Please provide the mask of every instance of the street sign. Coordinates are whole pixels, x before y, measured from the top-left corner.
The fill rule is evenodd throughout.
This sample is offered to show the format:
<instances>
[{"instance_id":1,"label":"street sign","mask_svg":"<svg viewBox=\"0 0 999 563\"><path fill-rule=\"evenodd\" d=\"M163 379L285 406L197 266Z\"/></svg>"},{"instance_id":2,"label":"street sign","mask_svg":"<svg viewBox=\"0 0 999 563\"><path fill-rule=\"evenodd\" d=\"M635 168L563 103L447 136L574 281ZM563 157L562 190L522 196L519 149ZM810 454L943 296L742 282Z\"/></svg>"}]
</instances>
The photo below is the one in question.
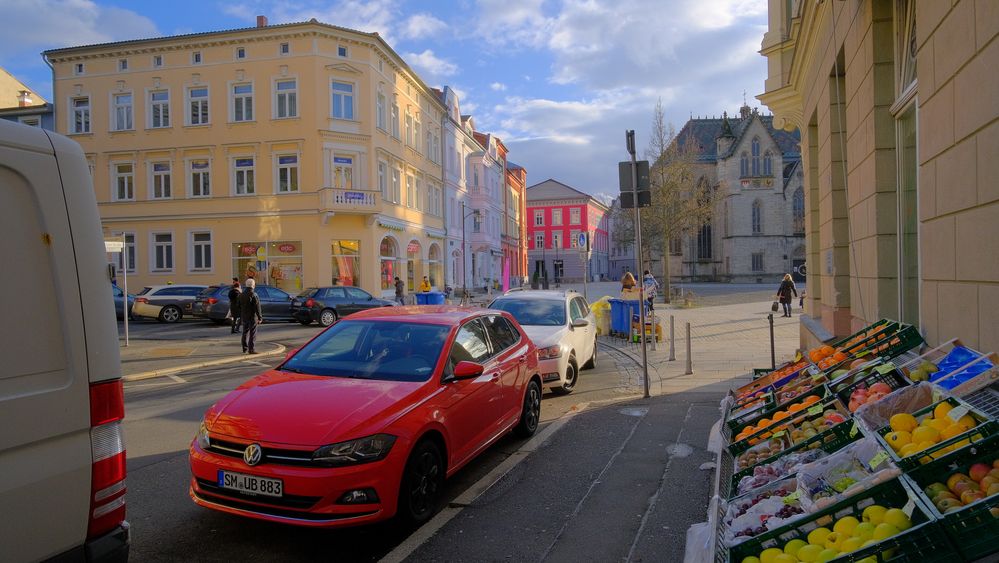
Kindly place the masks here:
<instances>
[{"instance_id":1,"label":"street sign","mask_svg":"<svg viewBox=\"0 0 999 563\"><path fill-rule=\"evenodd\" d=\"M620 203L622 209L631 209L635 207L634 198L634 193L630 191L620 193ZM638 191L638 207L649 207L652 205L651 200L651 191Z\"/></svg>"},{"instance_id":2,"label":"street sign","mask_svg":"<svg viewBox=\"0 0 999 563\"><path fill-rule=\"evenodd\" d=\"M588 249L587 242L587 232L581 232L578 234L577 245L580 250L584 252Z\"/></svg>"},{"instance_id":3,"label":"street sign","mask_svg":"<svg viewBox=\"0 0 999 563\"><path fill-rule=\"evenodd\" d=\"M124 242L119 240L118 241L112 240L106 240L104 241L106 252L111 253L119 253L123 251L124 247Z\"/></svg>"},{"instance_id":4,"label":"street sign","mask_svg":"<svg viewBox=\"0 0 999 563\"><path fill-rule=\"evenodd\" d=\"M648 191L650 188L650 168L649 161L644 160L635 162L637 173L637 187L638 191ZM619 184L621 192L633 192L631 165L630 161L619 162Z\"/></svg>"}]
</instances>

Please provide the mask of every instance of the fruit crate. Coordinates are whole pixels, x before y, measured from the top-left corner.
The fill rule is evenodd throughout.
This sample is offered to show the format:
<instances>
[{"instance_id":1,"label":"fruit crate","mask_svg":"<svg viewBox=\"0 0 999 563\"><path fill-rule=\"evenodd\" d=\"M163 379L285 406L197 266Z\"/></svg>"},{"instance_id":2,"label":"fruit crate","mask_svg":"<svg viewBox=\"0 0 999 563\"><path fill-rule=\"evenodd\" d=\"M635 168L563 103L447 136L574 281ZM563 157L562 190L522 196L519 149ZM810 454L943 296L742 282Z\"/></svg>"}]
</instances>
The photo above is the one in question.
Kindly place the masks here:
<instances>
[{"instance_id":1,"label":"fruit crate","mask_svg":"<svg viewBox=\"0 0 999 563\"><path fill-rule=\"evenodd\" d=\"M858 359L879 358L891 359L901 355L923 344L924 340L915 327L906 325L896 332L887 332L881 333L876 337L864 341L858 345L853 346L845 350L848 356L844 361L825 367L824 372L830 374L849 365ZM879 340L881 335L886 337Z\"/></svg>"},{"instance_id":2,"label":"fruit crate","mask_svg":"<svg viewBox=\"0 0 999 563\"><path fill-rule=\"evenodd\" d=\"M850 515L860 519L864 508L876 504L889 508L911 509L912 527L877 543L831 560L837 563L858 562L873 557L877 562L886 561L893 563L922 563L951 562L959 557L949 542L945 533L908 482L899 477L876 485L856 495L806 517L792 522L785 526L750 539L731 548L725 548L719 540L715 555L716 563L739 563L748 556L757 556L766 548L780 548L793 539L807 540L808 533L819 527L831 528L835 520ZM884 555L885 551L892 551L890 559Z\"/></svg>"},{"instance_id":3,"label":"fruit crate","mask_svg":"<svg viewBox=\"0 0 999 563\"><path fill-rule=\"evenodd\" d=\"M945 375L930 379L939 386L952 392L963 386L963 393L966 394L977 388L986 386L999 379L999 354L991 353L989 354L981 354L958 368L950 370ZM933 377L939 375L935 373Z\"/></svg>"},{"instance_id":4,"label":"fruit crate","mask_svg":"<svg viewBox=\"0 0 999 563\"><path fill-rule=\"evenodd\" d=\"M999 383L994 378L991 384L986 387L980 388L970 392L963 396L964 400L978 409L994 418L999 419ZM999 371L994 369L989 377L994 377ZM958 387L953 391L959 391L962 387ZM986 374L981 374L980 377Z\"/></svg>"},{"instance_id":5,"label":"fruit crate","mask_svg":"<svg viewBox=\"0 0 999 563\"><path fill-rule=\"evenodd\" d=\"M818 401L813 400L813 404L826 401L831 396L831 391L824 385L819 385L809 390L802 393L797 396L782 403L775 403L770 407L764 410L751 413L741 417L738 424L729 426L734 435L735 431L750 424L755 426L759 421L765 418L770 419L774 413L783 411L787 412L792 405L801 404L809 397L813 396L818 397ZM793 415L804 412L811 406L811 404L803 407L788 415L785 419L793 418ZM774 424L778 423L775 419Z\"/></svg>"},{"instance_id":6,"label":"fruit crate","mask_svg":"<svg viewBox=\"0 0 999 563\"><path fill-rule=\"evenodd\" d=\"M730 441L728 449L732 455L737 455L748 449L760 441L769 438L771 434L790 424L798 424L805 420L813 420L822 416L824 411L831 409L836 410L846 418L850 416L846 409L833 394L825 401L820 401L811 405L807 408L779 421L775 421L771 424L737 441L733 441L736 434L726 428L722 428L723 436ZM818 410L818 406L823 407Z\"/></svg>"},{"instance_id":7,"label":"fruit crate","mask_svg":"<svg viewBox=\"0 0 999 563\"><path fill-rule=\"evenodd\" d=\"M789 377L795 375L803 369L811 365L807 360L801 359L802 360L788 362L751 382L732 391L733 396L739 399L758 392L765 389L775 382L785 380Z\"/></svg>"},{"instance_id":8,"label":"fruit crate","mask_svg":"<svg viewBox=\"0 0 999 563\"><path fill-rule=\"evenodd\" d=\"M734 430L745 425L745 421L750 419L757 415L764 410L769 410L773 408L775 404L773 391L764 391L761 398L761 403L749 408L744 408L732 407L726 416L726 425L730 430Z\"/></svg>"},{"instance_id":9,"label":"fruit crate","mask_svg":"<svg viewBox=\"0 0 999 563\"><path fill-rule=\"evenodd\" d=\"M903 362L896 362L901 372L907 377L924 362L929 362L935 365L955 348L960 347L966 347L961 340L954 338L936 347L930 348L925 350L920 354Z\"/></svg>"},{"instance_id":10,"label":"fruit crate","mask_svg":"<svg viewBox=\"0 0 999 563\"><path fill-rule=\"evenodd\" d=\"M939 522L962 556L968 561L986 557L999 552L999 495L995 494L945 514L938 509L923 490L933 482L945 483L950 475L957 472L967 474L971 464L982 462L992 468L995 460L999 458L999 434L974 443L946 457L915 468L905 475L929 511Z\"/></svg>"},{"instance_id":11,"label":"fruit crate","mask_svg":"<svg viewBox=\"0 0 999 563\"><path fill-rule=\"evenodd\" d=\"M967 408L967 414L979 421L977 426L950 438L939 442L933 446L919 452L903 458L890 447L885 436L892 431L891 426L886 426L878 430L875 437L886 450L896 465L905 472L936 459L945 459L950 453L943 451L955 445L967 441L978 440L992 436L999 431L999 423L964 401L951 397L947 397L911 414L921 422L923 417L932 413L937 405L946 402L956 409L962 407Z\"/></svg>"},{"instance_id":12,"label":"fruit crate","mask_svg":"<svg viewBox=\"0 0 999 563\"><path fill-rule=\"evenodd\" d=\"M786 455L808 449L814 444L819 448L828 453L832 453L861 438L863 434L853 429L853 421L848 419L808 439L801 441L766 459L761 461L750 467L738 471L734 471L728 482L728 490L723 492L726 498L731 498L737 494L737 487L742 478L752 474L757 466L771 463ZM734 464L739 454L733 454L731 458Z\"/></svg>"},{"instance_id":13,"label":"fruit crate","mask_svg":"<svg viewBox=\"0 0 999 563\"><path fill-rule=\"evenodd\" d=\"M910 383L898 370L892 363L888 362L877 366L874 366L869 374L860 378L848 385L840 387L836 392L836 395L843 404L849 405L851 396L855 389L863 385L868 389L873 385L877 383L884 383L893 391L901 388L910 384Z\"/></svg>"},{"instance_id":14,"label":"fruit crate","mask_svg":"<svg viewBox=\"0 0 999 563\"><path fill-rule=\"evenodd\" d=\"M882 319L855 333L841 339L829 345L835 348L844 347L853 340L872 331L875 333L880 332L888 328L897 327L899 323L896 322L889 319Z\"/></svg>"}]
</instances>

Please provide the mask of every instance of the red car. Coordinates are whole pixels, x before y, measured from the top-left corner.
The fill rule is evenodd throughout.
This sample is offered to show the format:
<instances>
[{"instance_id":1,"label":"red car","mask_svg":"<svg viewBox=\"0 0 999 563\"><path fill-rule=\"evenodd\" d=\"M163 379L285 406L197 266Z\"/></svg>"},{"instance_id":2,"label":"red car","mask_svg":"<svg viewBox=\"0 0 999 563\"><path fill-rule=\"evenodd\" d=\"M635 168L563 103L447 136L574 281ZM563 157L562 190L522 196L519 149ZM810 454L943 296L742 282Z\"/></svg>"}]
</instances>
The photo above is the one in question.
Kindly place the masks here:
<instances>
[{"instance_id":1,"label":"red car","mask_svg":"<svg viewBox=\"0 0 999 563\"><path fill-rule=\"evenodd\" d=\"M217 510L264 520L314 527L333 527L371 523L399 515L406 520L421 524L437 511L444 480L511 430L524 438L535 433L540 419L541 387L536 349L513 317L505 312L444 306L375 308L345 317L289 356L282 365L250 380L210 407L190 448L191 479L190 494L196 504Z\"/></svg>"}]
</instances>

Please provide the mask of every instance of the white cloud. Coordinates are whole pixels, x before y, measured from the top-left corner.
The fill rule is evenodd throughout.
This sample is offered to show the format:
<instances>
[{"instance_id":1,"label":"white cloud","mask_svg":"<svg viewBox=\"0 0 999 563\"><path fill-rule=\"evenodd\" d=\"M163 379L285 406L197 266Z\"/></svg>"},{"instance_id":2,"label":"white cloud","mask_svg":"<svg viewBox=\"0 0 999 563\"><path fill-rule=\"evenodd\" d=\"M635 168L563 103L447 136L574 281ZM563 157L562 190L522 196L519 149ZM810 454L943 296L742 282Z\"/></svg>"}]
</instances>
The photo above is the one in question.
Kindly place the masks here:
<instances>
[{"instance_id":1,"label":"white cloud","mask_svg":"<svg viewBox=\"0 0 999 563\"><path fill-rule=\"evenodd\" d=\"M399 15L398 3L393 0L338 0L334 2L315 0L306 0L291 5L254 2L253 7L245 9L245 13L239 14L249 20L253 20L256 14L267 14L269 10L273 10L273 16L269 16L269 23L281 23L307 21L315 17L319 22L369 33L376 32L391 45L393 40Z\"/></svg>"},{"instance_id":2,"label":"white cloud","mask_svg":"<svg viewBox=\"0 0 999 563\"><path fill-rule=\"evenodd\" d=\"M433 82L432 78L437 78L451 76L458 72L458 66L455 64L444 59L437 57L432 50L428 49L420 53L406 53L402 55L403 59L411 66L415 68L427 82Z\"/></svg>"},{"instance_id":3,"label":"white cloud","mask_svg":"<svg viewBox=\"0 0 999 563\"><path fill-rule=\"evenodd\" d=\"M490 84L490 88L494 91L504 91L508 88L505 84L498 82L492 82L494 83Z\"/></svg>"},{"instance_id":4,"label":"white cloud","mask_svg":"<svg viewBox=\"0 0 999 563\"><path fill-rule=\"evenodd\" d=\"M34 0L5 2L0 20L0 59L9 60L29 54L42 65L37 53L41 50L133 39L152 37L159 35L156 25L149 19L130 10L114 7L100 6L90 0Z\"/></svg>"},{"instance_id":5,"label":"white cloud","mask_svg":"<svg viewBox=\"0 0 999 563\"><path fill-rule=\"evenodd\" d=\"M411 15L401 26L400 35L403 39L419 39L432 36L439 33L448 28L446 23L430 14L424 13Z\"/></svg>"},{"instance_id":6,"label":"white cloud","mask_svg":"<svg viewBox=\"0 0 999 563\"><path fill-rule=\"evenodd\" d=\"M494 46L543 46L551 30L552 20L545 15L543 8L546 0L476 0L477 13L476 18L479 23L474 27L474 37L479 38Z\"/></svg>"}]
</instances>

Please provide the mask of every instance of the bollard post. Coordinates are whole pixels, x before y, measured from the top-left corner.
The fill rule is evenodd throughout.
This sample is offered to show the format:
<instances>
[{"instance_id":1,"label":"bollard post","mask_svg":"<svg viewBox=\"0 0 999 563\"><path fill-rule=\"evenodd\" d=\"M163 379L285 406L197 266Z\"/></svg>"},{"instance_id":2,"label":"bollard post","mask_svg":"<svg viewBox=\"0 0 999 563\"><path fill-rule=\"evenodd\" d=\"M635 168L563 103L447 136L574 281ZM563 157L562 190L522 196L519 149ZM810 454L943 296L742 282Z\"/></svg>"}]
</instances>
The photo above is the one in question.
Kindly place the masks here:
<instances>
[{"instance_id":1,"label":"bollard post","mask_svg":"<svg viewBox=\"0 0 999 563\"><path fill-rule=\"evenodd\" d=\"M650 311L651 324L652 334L652 343L651 347L653 351L657 351L656 326L656 318L655 313L653 308Z\"/></svg>"},{"instance_id":2,"label":"bollard post","mask_svg":"<svg viewBox=\"0 0 999 563\"><path fill-rule=\"evenodd\" d=\"M691 343L691 331L690 324L688 321L686 324L686 354L687 354L685 375L689 375L693 373L692 370Z\"/></svg>"},{"instance_id":3,"label":"bollard post","mask_svg":"<svg viewBox=\"0 0 999 563\"><path fill-rule=\"evenodd\" d=\"M669 337L670 341L669 348L669 356L668 361L675 361L675 347L674 324L674 315L670 315Z\"/></svg>"},{"instance_id":4,"label":"bollard post","mask_svg":"<svg viewBox=\"0 0 999 563\"><path fill-rule=\"evenodd\" d=\"M772 313L768 314L770 343L771 355L772 370L776 370L775 355L775 350L774 327L774 317Z\"/></svg>"}]
</instances>

